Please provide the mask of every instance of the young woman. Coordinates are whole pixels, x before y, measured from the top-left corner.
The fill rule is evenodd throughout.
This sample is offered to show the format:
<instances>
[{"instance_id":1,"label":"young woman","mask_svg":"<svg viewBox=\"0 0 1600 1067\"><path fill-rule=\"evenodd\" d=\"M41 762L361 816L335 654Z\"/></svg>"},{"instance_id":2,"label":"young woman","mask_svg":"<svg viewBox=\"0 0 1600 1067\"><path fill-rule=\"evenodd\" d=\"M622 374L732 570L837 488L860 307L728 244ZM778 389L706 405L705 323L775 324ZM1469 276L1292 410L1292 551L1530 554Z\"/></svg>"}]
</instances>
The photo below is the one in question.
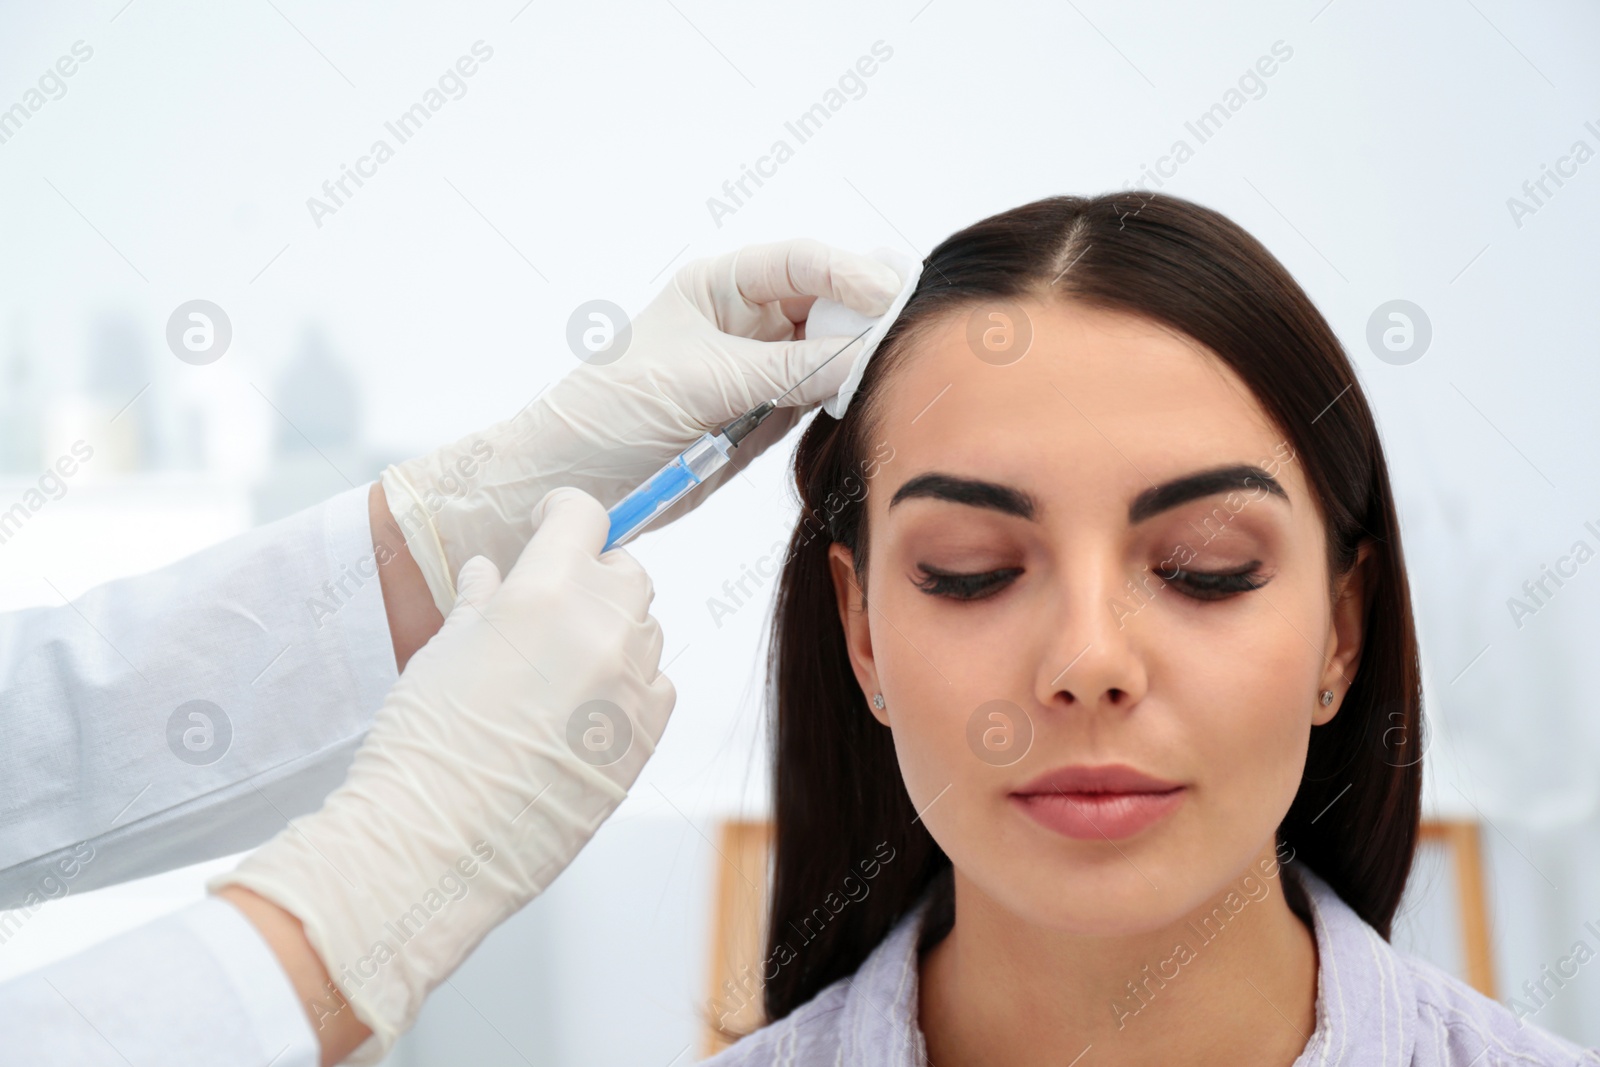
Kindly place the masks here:
<instances>
[{"instance_id":1,"label":"young woman","mask_svg":"<svg viewBox=\"0 0 1600 1067\"><path fill-rule=\"evenodd\" d=\"M841 420L820 413L799 444L795 474L803 506L782 577L773 636L777 857L762 976L768 1025L708 1062L871 1065L1394 1064L1600 1063L1386 942L1417 843L1422 766L1419 667L1398 525L1380 440L1359 383L1332 330L1284 268L1255 240L1220 214L1174 197L1145 194L1043 199L975 224L938 246Z\"/></svg>"}]
</instances>

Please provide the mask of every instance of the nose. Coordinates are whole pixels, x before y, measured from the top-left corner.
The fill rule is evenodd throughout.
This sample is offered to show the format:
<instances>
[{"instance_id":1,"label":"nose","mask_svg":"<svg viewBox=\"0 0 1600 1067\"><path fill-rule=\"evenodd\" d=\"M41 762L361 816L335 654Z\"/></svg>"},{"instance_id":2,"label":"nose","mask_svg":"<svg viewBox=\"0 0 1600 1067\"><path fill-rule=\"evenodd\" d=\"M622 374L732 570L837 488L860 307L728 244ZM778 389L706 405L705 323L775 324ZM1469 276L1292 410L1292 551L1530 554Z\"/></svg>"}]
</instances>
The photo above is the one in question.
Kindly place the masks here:
<instances>
[{"instance_id":1,"label":"nose","mask_svg":"<svg viewBox=\"0 0 1600 1067\"><path fill-rule=\"evenodd\" d=\"M1148 675L1138 642L1137 612L1144 602L1130 597L1127 587L1129 577L1121 561L1107 554L1095 560L1082 559L1055 583L1054 602L1046 620L1047 637L1042 644L1036 671L1036 697L1042 706L1085 711L1126 711L1137 705L1148 690Z\"/></svg>"}]
</instances>

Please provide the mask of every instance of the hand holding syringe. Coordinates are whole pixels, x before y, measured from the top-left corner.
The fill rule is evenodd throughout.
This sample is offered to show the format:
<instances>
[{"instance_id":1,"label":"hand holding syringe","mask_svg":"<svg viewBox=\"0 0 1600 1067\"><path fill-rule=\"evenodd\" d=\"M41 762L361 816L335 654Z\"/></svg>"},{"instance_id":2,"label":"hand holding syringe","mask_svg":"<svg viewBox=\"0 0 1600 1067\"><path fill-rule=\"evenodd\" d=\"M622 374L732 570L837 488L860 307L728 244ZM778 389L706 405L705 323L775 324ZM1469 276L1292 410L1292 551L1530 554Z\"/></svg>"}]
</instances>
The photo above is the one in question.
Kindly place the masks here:
<instances>
[{"instance_id":1,"label":"hand holding syringe","mask_svg":"<svg viewBox=\"0 0 1600 1067\"><path fill-rule=\"evenodd\" d=\"M779 407L780 401L866 334L868 330L863 331L779 396L761 403L716 431L707 433L609 510L610 526L608 538L602 551L624 544L696 486L730 462L730 451Z\"/></svg>"}]
</instances>

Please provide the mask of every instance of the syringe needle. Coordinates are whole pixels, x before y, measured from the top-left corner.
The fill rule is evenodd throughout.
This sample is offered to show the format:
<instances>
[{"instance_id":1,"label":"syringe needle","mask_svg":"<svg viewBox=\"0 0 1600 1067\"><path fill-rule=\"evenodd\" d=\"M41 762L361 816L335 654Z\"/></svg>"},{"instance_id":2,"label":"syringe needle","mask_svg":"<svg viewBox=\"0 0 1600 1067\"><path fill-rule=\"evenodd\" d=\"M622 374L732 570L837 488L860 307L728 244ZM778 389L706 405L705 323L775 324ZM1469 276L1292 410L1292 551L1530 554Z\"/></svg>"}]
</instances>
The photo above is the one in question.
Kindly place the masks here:
<instances>
[{"instance_id":1,"label":"syringe needle","mask_svg":"<svg viewBox=\"0 0 1600 1067\"><path fill-rule=\"evenodd\" d=\"M874 327L869 326L840 349L831 355L815 368L792 386L773 399L774 405L802 384L862 337Z\"/></svg>"},{"instance_id":2,"label":"syringe needle","mask_svg":"<svg viewBox=\"0 0 1600 1067\"><path fill-rule=\"evenodd\" d=\"M794 385L776 397L763 401L722 428L719 433L735 446L777 409L782 398L792 392L829 362L847 349L870 330L869 326L839 350L831 355Z\"/></svg>"}]
</instances>

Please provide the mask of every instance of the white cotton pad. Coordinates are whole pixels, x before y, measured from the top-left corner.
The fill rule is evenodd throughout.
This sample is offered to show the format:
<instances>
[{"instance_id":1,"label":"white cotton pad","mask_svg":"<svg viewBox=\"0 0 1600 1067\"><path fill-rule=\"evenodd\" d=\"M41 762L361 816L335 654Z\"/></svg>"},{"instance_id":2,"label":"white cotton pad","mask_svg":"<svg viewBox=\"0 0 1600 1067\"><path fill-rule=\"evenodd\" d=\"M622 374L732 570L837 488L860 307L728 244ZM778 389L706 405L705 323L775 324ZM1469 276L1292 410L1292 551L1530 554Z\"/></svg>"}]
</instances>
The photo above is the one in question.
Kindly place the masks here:
<instances>
[{"instance_id":1,"label":"white cotton pad","mask_svg":"<svg viewBox=\"0 0 1600 1067\"><path fill-rule=\"evenodd\" d=\"M823 410L836 419L842 416L860 383L868 361L905 306L916 287L922 270L922 262L896 249L881 248L868 253L869 257L892 267L904 280L902 288L884 315L876 318L865 316L839 303L823 298L815 300L806 320L806 337L836 336L853 337L868 330L847 376L837 395L821 402Z\"/></svg>"}]
</instances>

